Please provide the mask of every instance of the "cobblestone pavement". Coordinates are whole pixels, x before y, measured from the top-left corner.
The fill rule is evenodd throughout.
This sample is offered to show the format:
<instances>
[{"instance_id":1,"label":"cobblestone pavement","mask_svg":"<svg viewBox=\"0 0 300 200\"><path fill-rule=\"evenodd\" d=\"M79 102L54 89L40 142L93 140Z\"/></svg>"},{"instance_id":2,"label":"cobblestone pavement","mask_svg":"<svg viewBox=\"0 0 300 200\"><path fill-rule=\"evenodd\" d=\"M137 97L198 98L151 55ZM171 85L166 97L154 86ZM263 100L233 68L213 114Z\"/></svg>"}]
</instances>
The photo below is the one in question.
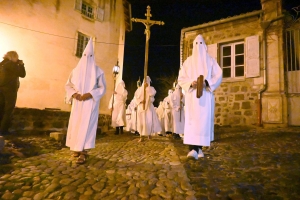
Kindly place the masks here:
<instances>
[{"instance_id":1,"label":"cobblestone pavement","mask_svg":"<svg viewBox=\"0 0 300 200\"><path fill-rule=\"evenodd\" d=\"M112 133L98 135L95 149L89 151L89 157L86 163L82 165L77 165L68 148L61 148L59 143L45 138L19 136L18 140L7 141L6 149L14 149L13 156L9 157L10 163L0 165L0 199L115 199L202 199L300 199L300 133L299 128L270 130L241 128L216 128L215 139L210 148L202 149L206 157L197 160L187 159L188 147L179 140L159 136L138 144L138 137L133 136L129 133L117 136ZM0 156L4 157L11 154L4 151Z\"/></svg>"}]
</instances>

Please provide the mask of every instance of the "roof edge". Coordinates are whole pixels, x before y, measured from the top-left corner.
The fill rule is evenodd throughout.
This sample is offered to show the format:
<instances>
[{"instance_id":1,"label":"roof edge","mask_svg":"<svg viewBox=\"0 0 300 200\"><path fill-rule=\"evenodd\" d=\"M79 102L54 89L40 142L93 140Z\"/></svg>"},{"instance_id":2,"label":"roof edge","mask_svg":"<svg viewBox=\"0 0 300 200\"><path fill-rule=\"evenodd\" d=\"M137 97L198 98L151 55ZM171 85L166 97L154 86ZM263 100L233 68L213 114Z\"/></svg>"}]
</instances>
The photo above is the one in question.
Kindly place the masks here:
<instances>
[{"instance_id":1,"label":"roof edge","mask_svg":"<svg viewBox=\"0 0 300 200\"><path fill-rule=\"evenodd\" d=\"M261 10L256 10L258 11L254 11L247 13L238 15L231 17L210 22L198 25L185 28L182 28L181 31L182 32L192 31L198 29L205 28L207 27L221 24L236 20L254 16L259 15L265 11Z\"/></svg>"}]
</instances>

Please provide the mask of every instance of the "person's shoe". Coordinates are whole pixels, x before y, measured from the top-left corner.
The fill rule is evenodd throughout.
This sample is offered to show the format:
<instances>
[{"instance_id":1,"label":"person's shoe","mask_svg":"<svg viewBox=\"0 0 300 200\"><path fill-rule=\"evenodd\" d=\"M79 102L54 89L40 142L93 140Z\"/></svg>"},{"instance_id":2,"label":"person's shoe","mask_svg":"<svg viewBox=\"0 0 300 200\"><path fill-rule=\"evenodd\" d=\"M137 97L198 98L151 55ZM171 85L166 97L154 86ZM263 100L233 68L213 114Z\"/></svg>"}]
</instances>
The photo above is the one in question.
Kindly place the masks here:
<instances>
[{"instance_id":1,"label":"person's shoe","mask_svg":"<svg viewBox=\"0 0 300 200\"><path fill-rule=\"evenodd\" d=\"M73 152L72 156L75 157L79 157L80 156L80 152Z\"/></svg>"},{"instance_id":2,"label":"person's shoe","mask_svg":"<svg viewBox=\"0 0 300 200\"><path fill-rule=\"evenodd\" d=\"M198 157L201 157L199 158L204 157L204 154L201 149L197 150L200 151L198 153Z\"/></svg>"},{"instance_id":3,"label":"person's shoe","mask_svg":"<svg viewBox=\"0 0 300 200\"><path fill-rule=\"evenodd\" d=\"M119 127L117 127L115 133L115 135L119 135Z\"/></svg>"},{"instance_id":4,"label":"person's shoe","mask_svg":"<svg viewBox=\"0 0 300 200\"><path fill-rule=\"evenodd\" d=\"M140 136L139 132L135 131L135 134L133 135Z\"/></svg>"},{"instance_id":5,"label":"person's shoe","mask_svg":"<svg viewBox=\"0 0 300 200\"><path fill-rule=\"evenodd\" d=\"M80 156L78 158L76 162L76 164L84 164L86 162L87 156L88 158L87 152L83 151L84 152L80 152Z\"/></svg>"},{"instance_id":6,"label":"person's shoe","mask_svg":"<svg viewBox=\"0 0 300 200\"><path fill-rule=\"evenodd\" d=\"M179 134L174 133L173 135L173 139L181 139L181 136L180 138Z\"/></svg>"},{"instance_id":7,"label":"person's shoe","mask_svg":"<svg viewBox=\"0 0 300 200\"><path fill-rule=\"evenodd\" d=\"M123 134L123 127L120 127L119 129L119 133L122 134Z\"/></svg>"},{"instance_id":8,"label":"person's shoe","mask_svg":"<svg viewBox=\"0 0 300 200\"><path fill-rule=\"evenodd\" d=\"M196 160L198 160L198 154L195 150L191 150L188 154L187 156L188 158L192 157Z\"/></svg>"},{"instance_id":9,"label":"person's shoe","mask_svg":"<svg viewBox=\"0 0 300 200\"><path fill-rule=\"evenodd\" d=\"M164 136L162 134L158 134L158 136Z\"/></svg>"}]
</instances>

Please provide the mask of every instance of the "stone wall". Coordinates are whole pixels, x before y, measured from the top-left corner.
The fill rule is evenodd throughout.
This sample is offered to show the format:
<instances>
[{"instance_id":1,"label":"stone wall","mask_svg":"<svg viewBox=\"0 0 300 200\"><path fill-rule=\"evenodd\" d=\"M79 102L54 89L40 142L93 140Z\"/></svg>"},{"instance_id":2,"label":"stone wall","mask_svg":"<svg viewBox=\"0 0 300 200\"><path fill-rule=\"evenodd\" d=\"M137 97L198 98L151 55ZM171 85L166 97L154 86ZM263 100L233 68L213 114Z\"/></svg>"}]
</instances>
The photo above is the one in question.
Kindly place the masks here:
<instances>
[{"instance_id":1,"label":"stone wall","mask_svg":"<svg viewBox=\"0 0 300 200\"><path fill-rule=\"evenodd\" d=\"M70 112L64 111L47 109L43 110L28 108L15 108L12 121L11 128L9 129L16 131L28 130L41 131L63 131L67 130L68 123L70 114ZM111 123L111 119L110 115L106 115L100 114L98 122L98 129L101 129L101 133L107 131Z\"/></svg>"},{"instance_id":2,"label":"stone wall","mask_svg":"<svg viewBox=\"0 0 300 200\"><path fill-rule=\"evenodd\" d=\"M262 77L248 78L246 76L239 78L229 78L223 79L222 83L218 89L214 92L215 96L215 124L222 126L253 126L257 124L257 105L256 101L258 98L258 92L261 87L263 81ZM185 60L187 56L191 55L192 51L192 44L195 37L199 34L203 36L207 45L214 44L221 44L237 40L241 41L250 36L257 35L261 38L262 30L260 27L259 16L254 16L228 22L229 23L222 23L196 30L189 33L184 37L183 59Z\"/></svg>"},{"instance_id":3,"label":"stone wall","mask_svg":"<svg viewBox=\"0 0 300 200\"><path fill-rule=\"evenodd\" d=\"M227 83L223 83L215 92L215 123L221 126L225 125L238 126L248 125L246 126L256 125L257 121L257 116L256 101L258 96L256 91L253 89L251 80L246 80L248 81L241 82Z\"/></svg>"}]
</instances>

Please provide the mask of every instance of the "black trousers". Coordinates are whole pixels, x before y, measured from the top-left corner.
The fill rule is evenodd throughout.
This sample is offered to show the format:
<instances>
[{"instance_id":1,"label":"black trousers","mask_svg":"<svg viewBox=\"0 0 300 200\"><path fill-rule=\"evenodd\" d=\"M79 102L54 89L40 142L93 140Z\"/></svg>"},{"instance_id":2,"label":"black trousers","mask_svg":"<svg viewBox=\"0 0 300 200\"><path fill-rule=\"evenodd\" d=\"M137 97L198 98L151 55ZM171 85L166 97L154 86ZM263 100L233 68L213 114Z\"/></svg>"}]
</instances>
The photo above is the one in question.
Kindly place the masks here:
<instances>
[{"instance_id":1,"label":"black trousers","mask_svg":"<svg viewBox=\"0 0 300 200\"><path fill-rule=\"evenodd\" d=\"M8 130L10 126L12 118L13 111L15 107L17 96L17 90L11 90L7 88L1 88L0 86L0 132L8 132Z\"/></svg>"},{"instance_id":2,"label":"black trousers","mask_svg":"<svg viewBox=\"0 0 300 200\"><path fill-rule=\"evenodd\" d=\"M199 153L199 149L203 150L202 149L202 146L190 145L189 144L189 148L190 152L191 150L195 150L198 154Z\"/></svg>"},{"instance_id":3,"label":"black trousers","mask_svg":"<svg viewBox=\"0 0 300 200\"><path fill-rule=\"evenodd\" d=\"M123 126L118 126L120 127L116 127L116 131L115 134L123 134Z\"/></svg>"}]
</instances>

